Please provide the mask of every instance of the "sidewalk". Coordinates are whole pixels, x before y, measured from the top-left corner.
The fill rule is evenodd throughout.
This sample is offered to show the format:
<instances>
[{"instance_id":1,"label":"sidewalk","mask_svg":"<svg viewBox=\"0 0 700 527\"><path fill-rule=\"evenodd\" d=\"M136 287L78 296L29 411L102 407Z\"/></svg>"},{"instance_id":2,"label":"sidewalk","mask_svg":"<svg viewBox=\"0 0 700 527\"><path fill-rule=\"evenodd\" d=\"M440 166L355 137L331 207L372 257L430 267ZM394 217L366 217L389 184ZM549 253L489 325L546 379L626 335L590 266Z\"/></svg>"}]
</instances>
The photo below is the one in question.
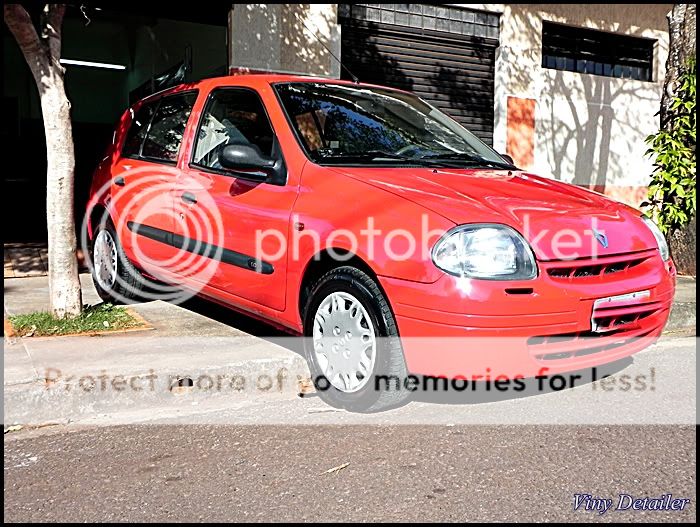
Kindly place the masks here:
<instances>
[{"instance_id":1,"label":"sidewalk","mask_svg":"<svg viewBox=\"0 0 700 527\"><path fill-rule=\"evenodd\" d=\"M132 306L154 329L98 336L4 339L4 423L40 423L73 420L127 410L151 410L169 415L197 402L198 396L219 396L222 404L253 400L264 405L265 397L290 401L298 399L298 380L308 377L307 366L298 349L287 347L182 307L159 301L155 301ZM47 277L4 279L5 313L14 314L46 309L48 296ZM667 332L695 329L696 298L695 278L680 278ZM81 276L85 303L92 304L100 302L88 274ZM199 388L197 396L174 398L191 385ZM239 327L246 328L234 314L217 317L224 320L237 319ZM251 330L259 334L263 331L250 323ZM134 389L117 389L129 382ZM243 379L242 384L234 386L234 379Z\"/></svg>"},{"instance_id":2,"label":"sidewalk","mask_svg":"<svg viewBox=\"0 0 700 527\"><path fill-rule=\"evenodd\" d=\"M40 242L30 242L28 243L4 243L4 278L16 278L42 276L48 275L48 248L46 243ZM82 272L87 270L82 250L78 249L77 255L79 268Z\"/></svg>"},{"instance_id":3,"label":"sidewalk","mask_svg":"<svg viewBox=\"0 0 700 527\"><path fill-rule=\"evenodd\" d=\"M4 352L4 423L36 423L68 418L72 420L99 413L113 411L115 403L122 408L146 408L150 405L167 403L166 398L172 400L171 384L183 378L185 390L190 382L208 382L209 378L231 383L234 375L248 378L247 386L254 384L257 376L266 375L274 379L282 370L287 379L282 390L269 390L273 396L290 398L297 397L297 377L308 377L306 361L296 352L179 306L159 300L130 306L150 324L154 329L96 336L57 337L5 339ZM46 277L4 279L5 314L19 314L47 308L48 286ZM99 377L104 375L109 387L114 386L109 384L117 377L152 389L104 391ZM88 274L82 274L83 303L94 304L100 302ZM243 390L235 393L239 399L257 395L256 390ZM82 379L98 384L94 389L87 390ZM47 384L46 378L57 378L57 383Z\"/></svg>"},{"instance_id":4,"label":"sidewalk","mask_svg":"<svg viewBox=\"0 0 700 527\"><path fill-rule=\"evenodd\" d=\"M4 245L4 278L9 278L35 276L45 276L48 271L48 249L45 243L10 243Z\"/></svg>"}]
</instances>

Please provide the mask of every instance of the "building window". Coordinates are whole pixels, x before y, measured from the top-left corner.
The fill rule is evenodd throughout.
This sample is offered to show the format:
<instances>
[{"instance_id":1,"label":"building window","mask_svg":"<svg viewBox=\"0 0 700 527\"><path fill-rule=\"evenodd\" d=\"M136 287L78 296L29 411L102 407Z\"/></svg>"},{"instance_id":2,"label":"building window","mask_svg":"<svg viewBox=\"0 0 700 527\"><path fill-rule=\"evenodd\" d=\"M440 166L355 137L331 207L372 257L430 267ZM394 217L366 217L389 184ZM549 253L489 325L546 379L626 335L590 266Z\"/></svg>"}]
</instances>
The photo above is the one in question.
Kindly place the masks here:
<instances>
[{"instance_id":1,"label":"building window","mask_svg":"<svg viewBox=\"0 0 700 527\"><path fill-rule=\"evenodd\" d=\"M649 81L653 81L653 60L655 40L611 33L595 30L558 24L544 21L543 26L543 50L542 66L546 68L612 77Z\"/></svg>"}]
</instances>

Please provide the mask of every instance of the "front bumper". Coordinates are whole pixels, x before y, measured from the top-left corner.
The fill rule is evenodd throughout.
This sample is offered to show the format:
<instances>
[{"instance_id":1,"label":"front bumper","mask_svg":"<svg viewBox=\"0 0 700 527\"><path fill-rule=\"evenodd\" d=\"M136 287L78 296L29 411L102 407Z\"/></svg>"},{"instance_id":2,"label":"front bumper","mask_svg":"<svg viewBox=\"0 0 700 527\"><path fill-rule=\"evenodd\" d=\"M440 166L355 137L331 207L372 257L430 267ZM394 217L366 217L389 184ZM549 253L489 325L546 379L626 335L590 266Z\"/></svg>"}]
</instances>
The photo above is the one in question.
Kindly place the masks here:
<instances>
[{"instance_id":1,"label":"front bumper","mask_svg":"<svg viewBox=\"0 0 700 527\"><path fill-rule=\"evenodd\" d=\"M594 367L624 358L651 345L661 334L668 319L675 289L675 268L671 262L663 262L656 250L594 260L569 262L540 262L540 276L534 280L511 282L463 279L447 275L430 284L380 277L380 281L391 303L397 322L409 371L415 374L471 379L526 378ZM645 291L643 300L636 299L610 309L594 307L595 300L640 291ZM592 325L600 327L600 332L592 332Z\"/></svg>"}]
</instances>

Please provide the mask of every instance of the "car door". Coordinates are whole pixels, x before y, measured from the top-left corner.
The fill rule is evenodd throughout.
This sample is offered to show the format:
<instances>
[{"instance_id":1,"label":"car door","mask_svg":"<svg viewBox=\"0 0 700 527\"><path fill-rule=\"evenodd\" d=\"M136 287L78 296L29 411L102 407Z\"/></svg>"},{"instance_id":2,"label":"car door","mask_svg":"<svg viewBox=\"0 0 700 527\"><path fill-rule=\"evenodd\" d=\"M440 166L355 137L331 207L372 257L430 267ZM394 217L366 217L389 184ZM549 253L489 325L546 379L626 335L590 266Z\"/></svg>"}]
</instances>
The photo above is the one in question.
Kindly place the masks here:
<instances>
[{"instance_id":1,"label":"car door","mask_svg":"<svg viewBox=\"0 0 700 527\"><path fill-rule=\"evenodd\" d=\"M297 186L250 180L250 174L224 169L218 159L223 147L233 143L251 145L267 156L279 150L272 125L259 94L254 89L238 87L215 88L207 98L194 139L190 161L178 178L176 205L179 233L199 257L195 265L200 271L194 278L217 290L278 310L284 310L287 263L287 243L291 212L297 193Z\"/></svg>"},{"instance_id":2,"label":"car door","mask_svg":"<svg viewBox=\"0 0 700 527\"><path fill-rule=\"evenodd\" d=\"M196 92L192 91L165 96L153 102L147 102L136 111L123 148L121 157L113 168L112 191L112 208L118 217L117 231L128 257L138 266L155 275L168 276L178 262L179 249L172 244L171 238L175 223L172 207L173 189L178 173L177 164L179 150L191 111L197 96Z\"/></svg>"}]
</instances>

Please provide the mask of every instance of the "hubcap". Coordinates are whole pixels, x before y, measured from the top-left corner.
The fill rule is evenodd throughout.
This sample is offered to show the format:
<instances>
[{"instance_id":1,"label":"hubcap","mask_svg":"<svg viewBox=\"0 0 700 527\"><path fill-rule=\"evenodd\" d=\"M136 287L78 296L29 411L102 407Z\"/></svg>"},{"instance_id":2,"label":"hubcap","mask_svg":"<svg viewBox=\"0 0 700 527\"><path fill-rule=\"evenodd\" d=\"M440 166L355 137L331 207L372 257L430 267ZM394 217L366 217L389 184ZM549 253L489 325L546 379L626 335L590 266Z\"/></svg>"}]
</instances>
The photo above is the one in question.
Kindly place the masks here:
<instances>
[{"instance_id":1,"label":"hubcap","mask_svg":"<svg viewBox=\"0 0 700 527\"><path fill-rule=\"evenodd\" d=\"M111 290L116 280L117 272L117 253L115 241L109 232L105 230L100 230L94 242L93 257L93 263L95 276L100 286L106 290Z\"/></svg>"},{"instance_id":2,"label":"hubcap","mask_svg":"<svg viewBox=\"0 0 700 527\"><path fill-rule=\"evenodd\" d=\"M376 356L376 340L375 331L367 311L355 297L346 292L335 292L326 297L319 306L314 319L313 334L313 348L317 362L323 374L334 387L341 391L348 393L359 391L369 380L374 368Z\"/></svg>"}]
</instances>

